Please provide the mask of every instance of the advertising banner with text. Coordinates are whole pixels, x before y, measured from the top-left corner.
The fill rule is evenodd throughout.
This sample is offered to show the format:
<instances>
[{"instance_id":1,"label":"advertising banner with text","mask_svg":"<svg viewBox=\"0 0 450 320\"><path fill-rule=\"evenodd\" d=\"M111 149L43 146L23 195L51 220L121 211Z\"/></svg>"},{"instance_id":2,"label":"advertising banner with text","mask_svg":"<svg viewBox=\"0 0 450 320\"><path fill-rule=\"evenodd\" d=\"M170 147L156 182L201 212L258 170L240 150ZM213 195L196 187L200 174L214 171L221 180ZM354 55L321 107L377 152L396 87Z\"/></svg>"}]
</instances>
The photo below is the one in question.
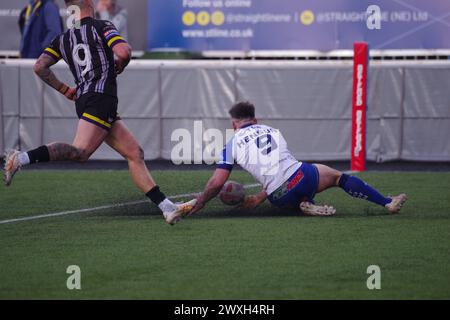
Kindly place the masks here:
<instances>
[{"instance_id":1,"label":"advertising banner with text","mask_svg":"<svg viewBox=\"0 0 450 320\"><path fill-rule=\"evenodd\" d=\"M253 50L316 50L325 51L341 49L352 50L354 41L367 41L373 49L450 49L450 0L266 0L148 0L148 50L174 48L191 51L226 50L248 51Z\"/></svg>"}]
</instances>

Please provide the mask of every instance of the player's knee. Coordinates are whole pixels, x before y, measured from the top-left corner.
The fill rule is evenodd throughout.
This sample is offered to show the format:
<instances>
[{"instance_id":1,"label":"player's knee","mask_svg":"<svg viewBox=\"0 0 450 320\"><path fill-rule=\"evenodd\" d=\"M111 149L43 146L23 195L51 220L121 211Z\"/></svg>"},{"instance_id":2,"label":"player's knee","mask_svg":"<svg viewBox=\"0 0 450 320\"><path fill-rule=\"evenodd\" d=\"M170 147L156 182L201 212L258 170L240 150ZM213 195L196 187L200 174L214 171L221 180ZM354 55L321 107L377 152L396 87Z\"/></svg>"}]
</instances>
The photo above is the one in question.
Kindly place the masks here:
<instances>
[{"instance_id":1,"label":"player's knee","mask_svg":"<svg viewBox=\"0 0 450 320\"><path fill-rule=\"evenodd\" d=\"M351 176L345 173L340 172L339 175L336 180L336 186L340 187L344 189L345 189L345 184L346 186L347 181Z\"/></svg>"},{"instance_id":2,"label":"player's knee","mask_svg":"<svg viewBox=\"0 0 450 320\"><path fill-rule=\"evenodd\" d=\"M139 158L142 160L144 160L145 156L144 150L140 147L138 148L139 150Z\"/></svg>"},{"instance_id":3,"label":"player's knee","mask_svg":"<svg viewBox=\"0 0 450 320\"><path fill-rule=\"evenodd\" d=\"M91 153L87 150L79 148L76 149L76 154L74 158L75 158L77 162L87 162L89 159L91 155Z\"/></svg>"},{"instance_id":4,"label":"player's knee","mask_svg":"<svg viewBox=\"0 0 450 320\"><path fill-rule=\"evenodd\" d=\"M335 186L339 186L342 175L343 175L342 172L338 171L336 171L334 175L334 184Z\"/></svg>"}]
</instances>

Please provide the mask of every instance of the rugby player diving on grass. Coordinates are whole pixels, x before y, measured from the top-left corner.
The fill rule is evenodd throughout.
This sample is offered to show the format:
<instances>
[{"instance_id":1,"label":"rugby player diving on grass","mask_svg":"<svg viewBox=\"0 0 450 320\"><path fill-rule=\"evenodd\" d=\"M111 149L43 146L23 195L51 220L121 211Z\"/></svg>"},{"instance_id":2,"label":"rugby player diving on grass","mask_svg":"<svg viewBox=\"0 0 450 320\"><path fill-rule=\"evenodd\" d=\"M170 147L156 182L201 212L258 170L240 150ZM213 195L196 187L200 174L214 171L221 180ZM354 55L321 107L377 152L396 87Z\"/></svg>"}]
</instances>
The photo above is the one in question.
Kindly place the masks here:
<instances>
[{"instance_id":1,"label":"rugby player diving on grass","mask_svg":"<svg viewBox=\"0 0 450 320\"><path fill-rule=\"evenodd\" d=\"M183 204L174 204L162 193L150 174L145 164L143 150L125 124L118 115L117 111L118 105L116 76L124 71L131 58L131 48L112 23L94 19L95 14L93 0L65 0L66 6L78 6L80 10L80 16L75 26L64 33L56 37L39 58L34 67L35 73L48 85L59 92L70 100L75 101L77 115L79 119L78 126L74 140L72 144L57 142L49 144L27 152L21 152L16 150L7 152L5 157L4 178L6 186L10 186L14 176L21 167L28 165L53 161L75 161L82 162L87 161L90 157L104 142L120 154L128 161L130 174L135 185L154 203L160 208L167 222L171 224L175 223L180 216L191 209L196 200ZM62 59L67 63L75 79L76 87L70 87L59 80L49 67Z\"/></svg>"},{"instance_id":2,"label":"rugby player diving on grass","mask_svg":"<svg viewBox=\"0 0 450 320\"><path fill-rule=\"evenodd\" d=\"M248 102L239 102L229 110L235 135L225 147L217 168L205 188L204 192L197 197L197 202L190 214L194 214L203 208L206 203L218 195L231 173L234 163L238 164L252 175L263 186L263 190L258 194L245 197L243 208L254 209L268 199L272 205L282 208L286 207L299 209L304 215L317 216L331 216L337 212L333 207L324 205L315 205L314 200L315 195L330 188L339 187L353 197L364 199L384 207L392 214L398 213L407 199L405 193L394 197L386 197L357 177L348 175L321 164L312 164L297 161L287 148L287 144L279 130L258 123L255 117L255 106Z\"/></svg>"}]
</instances>

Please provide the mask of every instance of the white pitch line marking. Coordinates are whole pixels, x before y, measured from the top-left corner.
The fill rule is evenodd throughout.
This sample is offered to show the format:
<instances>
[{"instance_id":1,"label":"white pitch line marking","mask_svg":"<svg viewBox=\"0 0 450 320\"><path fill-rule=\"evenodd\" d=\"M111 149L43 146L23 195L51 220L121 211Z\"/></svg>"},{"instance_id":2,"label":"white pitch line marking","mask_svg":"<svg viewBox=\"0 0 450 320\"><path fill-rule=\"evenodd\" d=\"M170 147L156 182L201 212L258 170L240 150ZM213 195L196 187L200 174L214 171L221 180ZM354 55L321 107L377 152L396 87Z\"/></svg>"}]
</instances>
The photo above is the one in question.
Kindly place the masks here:
<instances>
[{"instance_id":1,"label":"white pitch line marking","mask_svg":"<svg viewBox=\"0 0 450 320\"><path fill-rule=\"evenodd\" d=\"M12 219L4 220L0 221L0 225L28 221L43 219L48 218L64 216L74 214L92 212L129 206L141 204L149 202L149 200L140 200L138 201L134 201L117 204L106 205L90 208L66 211L48 214L45 214L27 217ZM182 198L192 197L196 195L201 192L196 193L180 194L178 195L170 196L167 198L175 200ZM243 187L247 189L260 186L260 184L252 184L246 185Z\"/></svg>"}]
</instances>

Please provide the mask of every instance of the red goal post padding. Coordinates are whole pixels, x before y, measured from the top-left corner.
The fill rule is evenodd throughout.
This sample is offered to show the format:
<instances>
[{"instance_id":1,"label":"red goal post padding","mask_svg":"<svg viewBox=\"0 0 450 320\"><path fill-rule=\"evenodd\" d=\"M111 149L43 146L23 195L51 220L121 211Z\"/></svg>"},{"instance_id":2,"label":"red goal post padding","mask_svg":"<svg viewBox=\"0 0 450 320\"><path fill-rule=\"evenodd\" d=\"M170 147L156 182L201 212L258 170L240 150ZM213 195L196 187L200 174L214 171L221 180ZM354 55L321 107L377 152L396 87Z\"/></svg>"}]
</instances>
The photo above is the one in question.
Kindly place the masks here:
<instances>
[{"instance_id":1,"label":"red goal post padding","mask_svg":"<svg viewBox=\"0 0 450 320\"><path fill-rule=\"evenodd\" d=\"M369 60L369 51L368 44L364 42L356 42L354 45L354 59L353 82L352 107L352 131L351 142L351 171L365 171L366 165L366 132L367 88L367 83Z\"/></svg>"}]
</instances>

